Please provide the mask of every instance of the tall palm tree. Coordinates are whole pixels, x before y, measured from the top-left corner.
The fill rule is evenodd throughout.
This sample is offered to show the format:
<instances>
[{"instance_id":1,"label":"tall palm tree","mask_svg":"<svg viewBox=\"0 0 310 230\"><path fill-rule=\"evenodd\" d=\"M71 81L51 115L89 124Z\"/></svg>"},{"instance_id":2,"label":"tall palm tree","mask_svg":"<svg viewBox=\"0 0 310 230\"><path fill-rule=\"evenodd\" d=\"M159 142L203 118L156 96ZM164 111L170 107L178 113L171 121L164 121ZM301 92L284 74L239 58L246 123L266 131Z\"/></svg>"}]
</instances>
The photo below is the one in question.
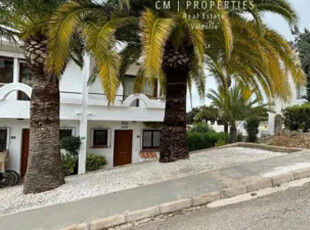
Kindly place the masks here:
<instances>
[{"instance_id":1,"label":"tall palm tree","mask_svg":"<svg viewBox=\"0 0 310 230\"><path fill-rule=\"evenodd\" d=\"M24 47L27 64L32 73L33 81L30 114L30 151L27 171L25 179L24 190L24 194L43 192L57 187L63 184L64 180L60 158L59 127L60 127L59 112L59 103L60 98L59 93L59 77L46 71L46 62L48 50L47 45L47 39L48 23L51 16L56 10L66 0L2 0L0 4L0 35L16 42L22 42ZM81 60L81 56L75 56L75 60Z\"/></svg>"},{"instance_id":2,"label":"tall palm tree","mask_svg":"<svg viewBox=\"0 0 310 230\"><path fill-rule=\"evenodd\" d=\"M264 26L262 19L262 13L266 11L281 15L293 25L296 21L296 14L286 0L270 1L256 0L252 1L254 8L250 7L236 11L231 4L227 7L213 7L207 10L187 7L185 1L171 0L171 6L176 6L180 3L179 7L173 7L169 10L157 10L154 1L148 0L126 0L126 4L115 6L119 2L115 0L110 0L99 4L95 2L81 3L74 1L70 1L62 6L54 16L51 24L50 39L49 72L59 74L69 54L69 46L71 37L77 29L82 30L88 51L95 57L97 64L97 70L102 82L103 88L110 102L114 101L117 88L121 81L119 77L130 64L142 56L143 63L138 75L136 88L137 92L145 80L154 83L155 79L159 79L166 97L166 106L164 122L161 139L160 162L170 162L189 157L188 151L186 129L186 93L187 87L191 89L194 82L198 88L200 95L204 97L205 80L203 68L206 61L215 61L221 65L226 65L228 69L238 69L240 80L243 84L260 85L270 95L277 95L284 99L289 98L286 71L291 73L296 82L301 81L304 77L295 59L295 55L286 41L280 35ZM206 22L203 17L197 18L183 17L187 14L201 15L204 13L218 15L221 20L214 20L215 29L201 29ZM222 0L215 0L216 6L224 6ZM118 42L125 48L119 53L117 47ZM245 12L253 16L251 21L244 16ZM247 60L251 60L251 66L247 66ZM235 0L237 4L245 2L240 0ZM210 4L214 0L206 0Z\"/></svg>"}]
</instances>

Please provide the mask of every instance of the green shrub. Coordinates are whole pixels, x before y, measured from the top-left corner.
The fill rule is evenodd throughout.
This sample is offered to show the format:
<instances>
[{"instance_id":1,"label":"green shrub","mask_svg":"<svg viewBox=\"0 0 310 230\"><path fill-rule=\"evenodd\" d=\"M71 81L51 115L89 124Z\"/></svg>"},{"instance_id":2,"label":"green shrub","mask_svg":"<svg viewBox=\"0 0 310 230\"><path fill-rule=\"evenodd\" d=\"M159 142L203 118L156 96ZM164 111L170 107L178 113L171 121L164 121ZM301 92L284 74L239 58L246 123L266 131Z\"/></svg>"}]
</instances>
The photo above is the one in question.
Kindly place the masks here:
<instances>
[{"instance_id":1,"label":"green shrub","mask_svg":"<svg viewBox=\"0 0 310 230\"><path fill-rule=\"evenodd\" d=\"M293 131L301 130L307 133L310 128L310 103L306 103L308 104L298 105L286 108L287 109L283 110L284 120L285 127Z\"/></svg>"},{"instance_id":2,"label":"green shrub","mask_svg":"<svg viewBox=\"0 0 310 230\"><path fill-rule=\"evenodd\" d=\"M228 143L229 137L230 136L226 133L217 133L214 131L209 131L204 133L194 132L193 133L192 130L188 133L188 141L189 151L201 150L203 149L215 147L219 143L223 145Z\"/></svg>"},{"instance_id":3,"label":"green shrub","mask_svg":"<svg viewBox=\"0 0 310 230\"><path fill-rule=\"evenodd\" d=\"M78 158L75 156L71 154L64 154L66 155L62 155L61 158L63 168L63 172L65 176L67 176L75 174L77 170L77 166Z\"/></svg>"},{"instance_id":4,"label":"green shrub","mask_svg":"<svg viewBox=\"0 0 310 230\"><path fill-rule=\"evenodd\" d=\"M80 147L81 143L80 137L77 137L71 136L69 137L64 137L61 141L61 148L66 150L66 152L74 155L78 155L78 151Z\"/></svg>"},{"instance_id":5,"label":"green shrub","mask_svg":"<svg viewBox=\"0 0 310 230\"><path fill-rule=\"evenodd\" d=\"M86 160L86 171L89 172L96 171L102 169L106 164L107 166L107 161L105 157L103 156L91 154L88 154Z\"/></svg>"},{"instance_id":6,"label":"green shrub","mask_svg":"<svg viewBox=\"0 0 310 230\"><path fill-rule=\"evenodd\" d=\"M221 139L219 139L217 143L216 142L215 147L218 147L226 145L227 143L225 140Z\"/></svg>"},{"instance_id":7,"label":"green shrub","mask_svg":"<svg viewBox=\"0 0 310 230\"><path fill-rule=\"evenodd\" d=\"M190 132L205 133L213 130L210 127L207 123L197 123L195 124L194 124L192 128L191 127Z\"/></svg>"},{"instance_id":8,"label":"green shrub","mask_svg":"<svg viewBox=\"0 0 310 230\"><path fill-rule=\"evenodd\" d=\"M260 121L257 119L253 119L255 118L251 119L250 119L246 121L245 129L246 129L248 135L247 140L249 142L253 142L253 143L257 141L257 135L259 132L259 127Z\"/></svg>"}]
</instances>

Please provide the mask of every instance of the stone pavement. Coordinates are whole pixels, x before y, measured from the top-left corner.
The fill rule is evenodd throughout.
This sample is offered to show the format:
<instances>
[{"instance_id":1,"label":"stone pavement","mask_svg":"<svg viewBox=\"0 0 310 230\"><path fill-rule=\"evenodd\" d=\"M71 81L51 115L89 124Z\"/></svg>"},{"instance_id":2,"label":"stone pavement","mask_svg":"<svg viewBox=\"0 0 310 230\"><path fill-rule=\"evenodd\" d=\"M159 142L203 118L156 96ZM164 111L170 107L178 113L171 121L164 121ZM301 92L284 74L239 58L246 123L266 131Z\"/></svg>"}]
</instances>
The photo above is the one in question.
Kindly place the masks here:
<instances>
[{"instance_id":1,"label":"stone pavement","mask_svg":"<svg viewBox=\"0 0 310 230\"><path fill-rule=\"evenodd\" d=\"M131 189L63 204L56 205L4 216L0 217L0 229L11 230L52 230L64 228L68 230L97 230L158 215L176 211L182 209L205 204L220 199L234 196L268 187L276 186L294 180L310 177L310 151L301 151L287 155L264 160L224 169L169 181L151 185L143 186Z\"/></svg>"}]
</instances>

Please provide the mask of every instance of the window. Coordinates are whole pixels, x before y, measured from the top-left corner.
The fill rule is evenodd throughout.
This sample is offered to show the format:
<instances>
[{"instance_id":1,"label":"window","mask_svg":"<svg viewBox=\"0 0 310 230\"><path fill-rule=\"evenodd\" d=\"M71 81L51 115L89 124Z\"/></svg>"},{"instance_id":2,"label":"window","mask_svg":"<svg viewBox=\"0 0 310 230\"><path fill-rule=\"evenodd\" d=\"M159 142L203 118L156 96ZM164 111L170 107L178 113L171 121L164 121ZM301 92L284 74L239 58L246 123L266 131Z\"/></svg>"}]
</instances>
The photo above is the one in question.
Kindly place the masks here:
<instances>
[{"instance_id":1,"label":"window","mask_svg":"<svg viewBox=\"0 0 310 230\"><path fill-rule=\"evenodd\" d=\"M0 57L0 86L4 84L11 83L13 82L13 68L14 64L13 63L13 59L9 58L6 58Z\"/></svg>"},{"instance_id":2,"label":"window","mask_svg":"<svg viewBox=\"0 0 310 230\"><path fill-rule=\"evenodd\" d=\"M64 139L63 138L72 136L72 129L61 129L60 132L60 140Z\"/></svg>"},{"instance_id":3,"label":"window","mask_svg":"<svg viewBox=\"0 0 310 230\"><path fill-rule=\"evenodd\" d=\"M32 73L29 68L28 68L26 63L22 62L20 62L20 73L19 82L27 85L31 86L33 85L32 74ZM30 101L30 98L23 92L19 91L18 94L18 100Z\"/></svg>"},{"instance_id":4,"label":"window","mask_svg":"<svg viewBox=\"0 0 310 230\"><path fill-rule=\"evenodd\" d=\"M22 62L20 62L20 78L19 80L20 82L30 86L34 85L33 84L32 73L28 67L26 63Z\"/></svg>"},{"instance_id":5,"label":"window","mask_svg":"<svg viewBox=\"0 0 310 230\"><path fill-rule=\"evenodd\" d=\"M6 150L7 148L7 130L5 129L0 129L0 152L2 152Z\"/></svg>"},{"instance_id":6,"label":"window","mask_svg":"<svg viewBox=\"0 0 310 230\"><path fill-rule=\"evenodd\" d=\"M108 146L108 130L106 129L94 129L92 132L92 147L95 148L107 148Z\"/></svg>"},{"instance_id":7,"label":"window","mask_svg":"<svg viewBox=\"0 0 310 230\"><path fill-rule=\"evenodd\" d=\"M135 79L136 81L135 76L132 76L129 75L125 76L123 84L124 89L124 93L123 93L125 98L129 96L130 95L135 93L134 91ZM157 82L155 83L155 87L147 82L142 86L142 93L149 97L157 97Z\"/></svg>"},{"instance_id":8,"label":"window","mask_svg":"<svg viewBox=\"0 0 310 230\"><path fill-rule=\"evenodd\" d=\"M159 149L160 144L160 140L161 132L160 130L143 130L143 134L142 147L144 149Z\"/></svg>"}]
</instances>

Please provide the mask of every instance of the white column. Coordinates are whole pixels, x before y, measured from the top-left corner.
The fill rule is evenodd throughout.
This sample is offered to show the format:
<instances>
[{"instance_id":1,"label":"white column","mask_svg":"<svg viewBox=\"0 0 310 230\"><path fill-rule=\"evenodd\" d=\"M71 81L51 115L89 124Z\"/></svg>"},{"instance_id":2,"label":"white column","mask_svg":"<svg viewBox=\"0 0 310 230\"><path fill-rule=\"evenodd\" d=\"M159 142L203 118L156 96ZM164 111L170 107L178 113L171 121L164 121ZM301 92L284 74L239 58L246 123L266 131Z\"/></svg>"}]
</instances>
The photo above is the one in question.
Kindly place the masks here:
<instances>
[{"instance_id":1,"label":"white column","mask_svg":"<svg viewBox=\"0 0 310 230\"><path fill-rule=\"evenodd\" d=\"M86 162L87 146L88 138L87 134L88 126L88 113L87 109L88 93L88 87L87 83L90 76L91 71L90 68L90 56L85 54L84 59L84 65L82 73L83 84L82 85L82 102L81 111L80 128L80 132L81 144L79 152L79 161L78 174L82 174L86 172Z\"/></svg>"},{"instance_id":2,"label":"white column","mask_svg":"<svg viewBox=\"0 0 310 230\"><path fill-rule=\"evenodd\" d=\"M158 78L157 85L157 97L161 97L160 93L161 87L159 79Z\"/></svg>"},{"instance_id":3,"label":"white column","mask_svg":"<svg viewBox=\"0 0 310 230\"><path fill-rule=\"evenodd\" d=\"M13 71L13 83L17 83L19 82L20 70L19 62L17 57L14 58ZM18 92L13 92L14 98L17 99Z\"/></svg>"}]
</instances>

